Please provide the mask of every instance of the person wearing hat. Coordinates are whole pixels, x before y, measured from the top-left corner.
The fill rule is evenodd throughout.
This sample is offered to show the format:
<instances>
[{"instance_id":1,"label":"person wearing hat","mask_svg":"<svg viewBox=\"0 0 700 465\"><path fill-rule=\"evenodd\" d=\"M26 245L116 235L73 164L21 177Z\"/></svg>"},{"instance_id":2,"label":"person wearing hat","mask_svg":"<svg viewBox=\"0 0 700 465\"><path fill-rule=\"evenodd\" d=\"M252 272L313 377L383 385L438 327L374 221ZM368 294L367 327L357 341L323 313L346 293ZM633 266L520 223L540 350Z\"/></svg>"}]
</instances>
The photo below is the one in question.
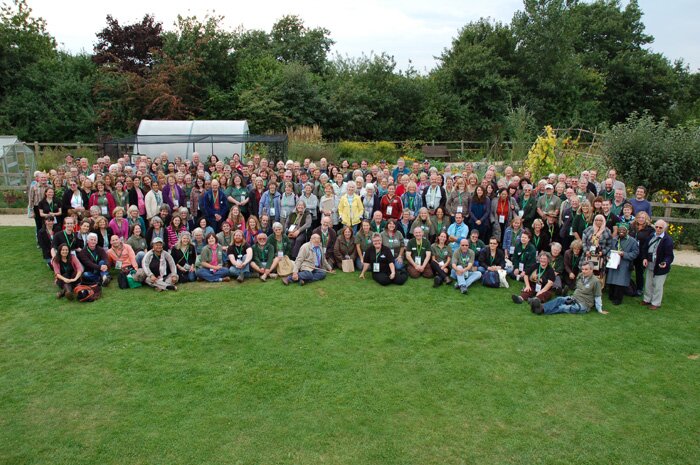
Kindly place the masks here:
<instances>
[{"instance_id":1,"label":"person wearing hat","mask_svg":"<svg viewBox=\"0 0 700 465\"><path fill-rule=\"evenodd\" d=\"M560 229L558 221L559 213L557 210L550 210L546 212L546 217L543 228L543 233L547 240L547 244L558 241L560 236Z\"/></svg>"},{"instance_id":2,"label":"person wearing hat","mask_svg":"<svg viewBox=\"0 0 700 465\"><path fill-rule=\"evenodd\" d=\"M634 261L639 253L639 247L636 240L628 236L628 225L622 222L617 224L618 236L614 240L608 256L611 257L615 254L619 255L620 259L616 267L612 265L610 258L606 276L606 282L609 288L609 298L614 305L621 305L626 290L629 286L631 281L631 272Z\"/></svg>"},{"instance_id":3,"label":"person wearing hat","mask_svg":"<svg viewBox=\"0 0 700 465\"><path fill-rule=\"evenodd\" d=\"M175 262L169 252L164 249L164 242L162 238L157 237L152 240L152 249L146 253L143 259L142 266L134 275L134 279L154 288L158 292L165 290L178 290L175 285L178 281L177 268Z\"/></svg>"},{"instance_id":4,"label":"person wearing hat","mask_svg":"<svg viewBox=\"0 0 700 465\"><path fill-rule=\"evenodd\" d=\"M545 190L544 194L537 201L537 212L540 218L544 220L546 216L546 212L552 211L556 211L558 218L558 214L561 204L561 199L554 194L554 187L551 183L547 183L544 190Z\"/></svg>"},{"instance_id":5,"label":"person wearing hat","mask_svg":"<svg viewBox=\"0 0 700 465\"><path fill-rule=\"evenodd\" d=\"M426 174L430 174L430 170L431 166L430 167L430 162L428 159L424 159L423 164L423 169L422 169Z\"/></svg>"}]
</instances>

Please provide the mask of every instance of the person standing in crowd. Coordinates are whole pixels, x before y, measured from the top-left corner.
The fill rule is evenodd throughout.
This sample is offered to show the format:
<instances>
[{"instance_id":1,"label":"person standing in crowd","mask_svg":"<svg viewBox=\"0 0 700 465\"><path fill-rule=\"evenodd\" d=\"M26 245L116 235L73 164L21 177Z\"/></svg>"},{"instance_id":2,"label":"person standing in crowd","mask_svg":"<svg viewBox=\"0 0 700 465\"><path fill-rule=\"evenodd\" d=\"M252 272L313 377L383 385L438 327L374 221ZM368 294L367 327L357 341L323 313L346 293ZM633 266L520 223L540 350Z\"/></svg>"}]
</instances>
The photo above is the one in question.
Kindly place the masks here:
<instances>
[{"instance_id":1,"label":"person standing in crowd","mask_svg":"<svg viewBox=\"0 0 700 465\"><path fill-rule=\"evenodd\" d=\"M208 223L215 231L219 231L221 223L227 218L229 207L224 191L220 187L219 181L216 179L211 180L211 188L204 195L202 199L202 212Z\"/></svg>"},{"instance_id":2,"label":"person standing in crowd","mask_svg":"<svg viewBox=\"0 0 700 465\"><path fill-rule=\"evenodd\" d=\"M639 249L636 241L628 236L628 225L624 223L619 223L617 227L618 233L618 237L613 240L612 247L609 252L609 257L615 254L620 256L616 267L608 266L606 276L606 282L609 288L609 299L613 305L620 305L629 286L631 281L631 270L633 267L633 263L639 253Z\"/></svg>"},{"instance_id":3,"label":"person standing in crowd","mask_svg":"<svg viewBox=\"0 0 700 465\"><path fill-rule=\"evenodd\" d=\"M654 225L655 233L649 240L645 249L643 265L646 269L646 276L643 299L641 305L647 305L652 310L657 310L661 307L663 296L664 285L674 259L674 244L672 238L667 233L668 224L663 220L657 220Z\"/></svg>"}]
</instances>

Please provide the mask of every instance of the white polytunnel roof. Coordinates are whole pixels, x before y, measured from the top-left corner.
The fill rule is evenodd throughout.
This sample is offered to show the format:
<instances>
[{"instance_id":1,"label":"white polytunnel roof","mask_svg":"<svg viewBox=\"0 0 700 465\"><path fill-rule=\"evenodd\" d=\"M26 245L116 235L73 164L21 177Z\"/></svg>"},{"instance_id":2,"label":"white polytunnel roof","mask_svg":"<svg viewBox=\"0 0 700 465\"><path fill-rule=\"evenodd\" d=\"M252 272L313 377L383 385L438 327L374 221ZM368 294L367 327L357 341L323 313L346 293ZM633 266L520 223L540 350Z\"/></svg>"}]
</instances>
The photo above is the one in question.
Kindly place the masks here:
<instances>
[{"instance_id":1,"label":"white polytunnel roof","mask_svg":"<svg viewBox=\"0 0 700 465\"><path fill-rule=\"evenodd\" d=\"M224 136L245 135L249 134L249 128L246 120L209 120L177 121L155 120L142 120L139 126L137 134L137 142L133 149L134 154L142 154L153 157L166 152L171 160L178 156L184 159L191 159L193 153L198 152L203 158L210 155L215 154L220 158L230 158L234 153L238 153L243 158L245 154L245 143L216 142L214 137L202 137L199 143L196 136ZM150 136L155 136L162 141L167 138L168 142L157 142L151 141L139 144L138 141L148 141ZM184 141L177 142L178 138Z\"/></svg>"}]
</instances>

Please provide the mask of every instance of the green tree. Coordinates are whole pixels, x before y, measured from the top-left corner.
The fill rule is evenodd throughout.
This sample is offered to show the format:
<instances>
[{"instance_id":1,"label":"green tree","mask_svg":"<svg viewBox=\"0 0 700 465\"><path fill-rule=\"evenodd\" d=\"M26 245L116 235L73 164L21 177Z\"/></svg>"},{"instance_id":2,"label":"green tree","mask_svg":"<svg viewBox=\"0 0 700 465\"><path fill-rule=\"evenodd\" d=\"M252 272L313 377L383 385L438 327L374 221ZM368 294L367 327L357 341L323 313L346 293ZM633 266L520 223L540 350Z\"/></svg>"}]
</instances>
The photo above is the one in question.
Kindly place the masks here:
<instances>
[{"instance_id":1,"label":"green tree","mask_svg":"<svg viewBox=\"0 0 700 465\"><path fill-rule=\"evenodd\" d=\"M441 89L450 95L455 96L463 110L457 112L455 116L466 118L462 120L447 120L448 125L460 129L455 135L462 138L480 137L498 131L513 99L519 92L519 85L516 75L516 39L508 26L482 19L481 20L467 24L453 41L451 48L445 50L439 58L440 63L433 74Z\"/></svg>"},{"instance_id":2,"label":"green tree","mask_svg":"<svg viewBox=\"0 0 700 465\"><path fill-rule=\"evenodd\" d=\"M293 15L285 15L273 25L269 36L270 40L271 51L278 60L286 63L291 62L306 64L313 73L321 73L326 69L327 61L327 55L334 42L329 36L331 32L324 28L307 28L300 17Z\"/></svg>"},{"instance_id":3,"label":"green tree","mask_svg":"<svg viewBox=\"0 0 700 465\"><path fill-rule=\"evenodd\" d=\"M636 0L632 0L623 9L619 0L598 0L592 3L582 2L575 2L568 11L572 32L574 52L580 58L580 62L585 68L593 70L601 76L604 88L600 97L601 119L612 122L621 122L633 111L647 111L657 117L667 116L671 107L678 84L677 74L668 60L660 54L651 52L645 48L654 41L653 37L645 33L645 28L641 18L643 14Z\"/></svg>"},{"instance_id":4,"label":"green tree","mask_svg":"<svg viewBox=\"0 0 700 465\"><path fill-rule=\"evenodd\" d=\"M515 13L512 23L513 32L517 40L517 65L520 81L524 87L522 98L515 103L524 104L534 112L538 123L550 123L563 126L574 125L591 128L603 120L600 102L604 89L604 80L600 72L583 64L581 56L575 53L575 29L574 19L570 13L571 6L576 4L576 0L524 0L524 9Z\"/></svg>"}]
</instances>

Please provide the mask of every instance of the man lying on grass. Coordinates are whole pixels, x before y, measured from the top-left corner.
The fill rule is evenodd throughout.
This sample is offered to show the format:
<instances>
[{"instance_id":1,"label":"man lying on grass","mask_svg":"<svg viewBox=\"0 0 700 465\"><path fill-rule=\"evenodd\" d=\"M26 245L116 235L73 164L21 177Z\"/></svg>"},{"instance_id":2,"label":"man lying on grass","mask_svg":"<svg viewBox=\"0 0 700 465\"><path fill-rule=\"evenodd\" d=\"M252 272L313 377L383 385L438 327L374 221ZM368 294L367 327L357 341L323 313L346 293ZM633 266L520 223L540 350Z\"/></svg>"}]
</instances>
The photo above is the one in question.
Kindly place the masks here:
<instances>
[{"instance_id":1,"label":"man lying on grass","mask_svg":"<svg viewBox=\"0 0 700 465\"><path fill-rule=\"evenodd\" d=\"M532 312L536 314L579 313L587 313L591 307L595 306L597 312L603 314L609 313L602 308L602 288L600 280L593 275L593 264L590 262L584 262L581 267L581 272L578 277L576 283L576 288L572 297L558 297L544 304L536 297L528 300L530 304Z\"/></svg>"}]
</instances>

